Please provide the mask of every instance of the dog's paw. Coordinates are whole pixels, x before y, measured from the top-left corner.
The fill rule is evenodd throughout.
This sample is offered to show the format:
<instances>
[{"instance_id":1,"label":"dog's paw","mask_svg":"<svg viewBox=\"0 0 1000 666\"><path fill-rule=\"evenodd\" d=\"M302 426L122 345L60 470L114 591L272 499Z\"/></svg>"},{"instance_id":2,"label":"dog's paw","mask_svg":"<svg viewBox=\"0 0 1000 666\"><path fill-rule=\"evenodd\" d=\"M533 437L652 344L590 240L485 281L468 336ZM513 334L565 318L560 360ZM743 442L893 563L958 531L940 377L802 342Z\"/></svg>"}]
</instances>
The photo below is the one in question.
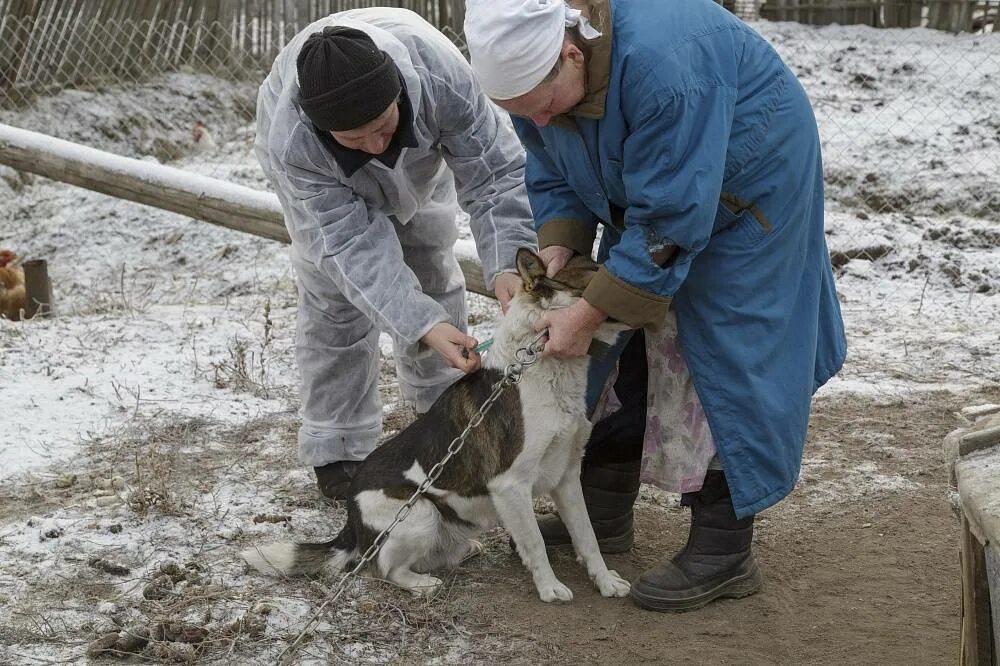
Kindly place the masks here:
<instances>
[{"instance_id":1,"label":"dog's paw","mask_svg":"<svg viewBox=\"0 0 1000 666\"><path fill-rule=\"evenodd\" d=\"M596 577L594 581L597 588L604 597L623 597L628 595L630 590L630 583L624 579L616 572L612 570L608 570L606 574Z\"/></svg>"},{"instance_id":2,"label":"dog's paw","mask_svg":"<svg viewBox=\"0 0 1000 666\"><path fill-rule=\"evenodd\" d=\"M415 574L413 578L409 582L407 588L414 596L425 596L429 597L434 595L444 582L442 580L433 576L421 574Z\"/></svg>"},{"instance_id":3,"label":"dog's paw","mask_svg":"<svg viewBox=\"0 0 1000 666\"><path fill-rule=\"evenodd\" d=\"M545 602L563 601L566 602L572 601L573 595L570 589L557 580L554 580L549 583L539 584L537 587L540 599Z\"/></svg>"},{"instance_id":4,"label":"dog's paw","mask_svg":"<svg viewBox=\"0 0 1000 666\"><path fill-rule=\"evenodd\" d=\"M468 539L466 546L467 550L459 562L463 563L482 554L485 550L484 544L476 540Z\"/></svg>"}]
</instances>

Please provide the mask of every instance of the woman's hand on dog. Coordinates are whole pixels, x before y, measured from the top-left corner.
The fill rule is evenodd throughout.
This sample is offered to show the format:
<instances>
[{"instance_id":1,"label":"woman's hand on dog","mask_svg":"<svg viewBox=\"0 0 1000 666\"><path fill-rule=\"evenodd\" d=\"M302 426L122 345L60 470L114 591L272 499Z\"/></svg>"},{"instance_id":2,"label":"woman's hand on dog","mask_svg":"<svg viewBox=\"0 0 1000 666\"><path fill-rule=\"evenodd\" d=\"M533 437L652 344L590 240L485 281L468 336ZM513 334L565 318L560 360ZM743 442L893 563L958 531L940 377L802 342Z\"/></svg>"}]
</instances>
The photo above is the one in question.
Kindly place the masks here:
<instances>
[{"instance_id":1,"label":"woman's hand on dog","mask_svg":"<svg viewBox=\"0 0 1000 666\"><path fill-rule=\"evenodd\" d=\"M539 316L534 325L534 329L539 332L548 329L548 338L545 342L544 354L562 358L582 357L586 355L596 330L607 317L605 313L581 298L573 305L569 307L545 312Z\"/></svg>"},{"instance_id":2,"label":"woman's hand on dog","mask_svg":"<svg viewBox=\"0 0 1000 666\"><path fill-rule=\"evenodd\" d=\"M504 273L497 274L494 283L494 291L500 305L503 314L506 314L511 300L515 294L518 287L522 282L521 278L517 273Z\"/></svg>"},{"instance_id":3,"label":"woman's hand on dog","mask_svg":"<svg viewBox=\"0 0 1000 666\"><path fill-rule=\"evenodd\" d=\"M564 246L556 245L551 245L539 250L538 255L542 260L546 267L546 276L551 278L563 268L576 252L572 249Z\"/></svg>"},{"instance_id":4,"label":"woman's hand on dog","mask_svg":"<svg viewBox=\"0 0 1000 666\"><path fill-rule=\"evenodd\" d=\"M422 342L433 349L445 359L452 366L470 374L481 368L481 356L473 349L479 344L476 339L463 333L450 323L441 322L436 324L421 338Z\"/></svg>"}]
</instances>

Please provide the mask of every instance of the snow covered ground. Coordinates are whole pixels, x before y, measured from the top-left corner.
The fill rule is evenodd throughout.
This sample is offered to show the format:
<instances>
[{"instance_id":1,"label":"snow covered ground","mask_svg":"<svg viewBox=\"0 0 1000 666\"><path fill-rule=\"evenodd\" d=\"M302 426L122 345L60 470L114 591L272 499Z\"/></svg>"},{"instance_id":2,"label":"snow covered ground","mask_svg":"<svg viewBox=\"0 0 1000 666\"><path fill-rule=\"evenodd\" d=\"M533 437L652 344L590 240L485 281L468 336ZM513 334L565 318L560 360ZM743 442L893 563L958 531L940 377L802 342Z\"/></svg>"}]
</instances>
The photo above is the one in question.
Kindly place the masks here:
<instances>
[{"instance_id":1,"label":"snow covered ground","mask_svg":"<svg viewBox=\"0 0 1000 666\"><path fill-rule=\"evenodd\" d=\"M342 524L343 514L315 499L310 474L294 461L297 398L293 347L295 291L285 246L0 167L0 247L48 260L59 316L20 323L0 322L0 413L6 434L0 447L0 662L80 659L88 640L114 627L165 619L197 623L210 635L206 654L233 654L267 664L287 642L290 628L312 613L323 590L299 586L294 594L246 577L234 554L244 545L291 531L298 537L321 535ZM844 372L821 391L827 397L867 395L888 401L933 391L967 392L1000 381L1000 36L953 36L923 29L885 31L856 27L755 23L799 74L816 107L827 163L829 239L849 333L850 355ZM166 161L195 173L266 188L252 155L249 119L255 87L192 74L171 74L143 88L65 91L18 112L0 111L0 121L126 155ZM329 648L346 661L383 661L396 652L356 628L339 638L333 618L321 622L316 655ZM826 503L837 488L882 481L887 493L909 484L875 463L861 463L813 498ZM454 637L424 638L445 663L458 663L474 653ZM408 416L392 385L391 362L382 373L388 430ZM219 144L213 153L195 155L187 141L188 127L203 118ZM474 333L485 339L497 313L492 301L469 297ZM348 626L365 616L363 597L356 595L336 613ZM109 576L97 556L122 565L129 573ZM810 475L820 463L806 460Z\"/></svg>"}]
</instances>

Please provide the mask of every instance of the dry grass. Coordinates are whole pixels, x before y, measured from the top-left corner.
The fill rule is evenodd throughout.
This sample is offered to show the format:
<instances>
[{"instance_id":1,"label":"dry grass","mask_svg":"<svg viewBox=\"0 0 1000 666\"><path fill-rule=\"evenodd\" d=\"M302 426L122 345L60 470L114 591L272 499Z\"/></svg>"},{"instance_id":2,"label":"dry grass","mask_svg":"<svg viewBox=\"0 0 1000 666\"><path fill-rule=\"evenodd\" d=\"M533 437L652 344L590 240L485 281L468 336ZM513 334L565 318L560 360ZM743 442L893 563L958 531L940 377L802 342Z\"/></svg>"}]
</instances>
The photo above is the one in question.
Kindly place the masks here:
<instances>
[{"instance_id":1,"label":"dry grass","mask_svg":"<svg viewBox=\"0 0 1000 666\"><path fill-rule=\"evenodd\" d=\"M311 476L302 473L287 448L295 439L297 419L290 413L267 416L233 427L210 420L161 411L146 416L138 403L129 421L110 435L85 442L85 455L43 479L0 485L0 521L7 525L26 515L41 521L60 519L59 533L51 538L64 554L50 569L25 582L28 592L0 608L10 625L0 631L0 662L6 646L18 645L98 660L126 658L143 663L260 663L273 661L297 635L305 619L339 583L339 573L312 580L273 580L248 572L235 554L244 547L293 532L293 538L308 539L338 528L343 522L343 507L327 505L313 490ZM366 579L351 584L344 597L322 617L297 654L327 663L424 663L436 656L444 658L472 639L490 647L496 640L481 621L469 628L464 617L473 590L456 587L453 575L445 589L434 599L416 598L382 581ZM387 414L387 432L401 428L413 418L412 409L403 405ZM251 484L250 502L232 503L230 487L235 483ZM100 543L117 530L133 536L109 547ZM289 521L254 520L262 515L289 516ZM27 657L16 650L10 654L16 662ZM7 545L0 527L0 549Z\"/></svg>"}]
</instances>

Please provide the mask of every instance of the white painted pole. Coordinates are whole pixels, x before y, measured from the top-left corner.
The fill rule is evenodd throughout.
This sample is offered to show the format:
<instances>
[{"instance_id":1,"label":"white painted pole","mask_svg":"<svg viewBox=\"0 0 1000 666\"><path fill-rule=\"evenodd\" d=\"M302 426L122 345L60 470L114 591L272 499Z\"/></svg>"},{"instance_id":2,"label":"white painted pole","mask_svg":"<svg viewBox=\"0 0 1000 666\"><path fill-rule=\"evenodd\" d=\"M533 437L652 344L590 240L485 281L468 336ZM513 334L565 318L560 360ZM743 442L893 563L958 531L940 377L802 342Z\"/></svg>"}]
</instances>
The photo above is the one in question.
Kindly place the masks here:
<instances>
[{"instance_id":1,"label":"white painted pole","mask_svg":"<svg viewBox=\"0 0 1000 666\"><path fill-rule=\"evenodd\" d=\"M0 164L127 200L156 207L229 228L285 243L290 243L278 198L272 193L260 191L156 163L121 156L0 123ZM469 291L488 296L494 296L485 287L480 264L468 244L460 241L456 251Z\"/></svg>"}]
</instances>

